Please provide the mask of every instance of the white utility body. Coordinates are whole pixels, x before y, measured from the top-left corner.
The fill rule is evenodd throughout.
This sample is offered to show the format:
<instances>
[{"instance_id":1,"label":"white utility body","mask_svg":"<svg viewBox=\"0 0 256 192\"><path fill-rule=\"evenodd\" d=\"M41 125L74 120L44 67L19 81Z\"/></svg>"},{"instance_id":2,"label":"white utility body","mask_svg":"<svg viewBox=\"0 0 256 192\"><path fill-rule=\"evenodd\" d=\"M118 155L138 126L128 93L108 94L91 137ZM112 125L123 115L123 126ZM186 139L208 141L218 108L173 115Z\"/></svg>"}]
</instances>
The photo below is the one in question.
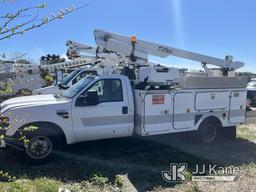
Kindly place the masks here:
<instances>
[{"instance_id":1,"label":"white utility body","mask_svg":"<svg viewBox=\"0 0 256 192\"><path fill-rule=\"evenodd\" d=\"M240 62L233 62L230 55L224 60L181 50L136 39L136 37L129 38L124 36L100 30L95 30L95 36L97 47L97 54L106 53L115 53L125 59L120 70L120 64L116 72L121 74L107 74L87 76L65 91L60 95L40 95L16 98L5 101L1 105L1 117L10 128L6 130L4 143L10 144L9 138L17 138L17 133L29 125L36 125L40 129L29 135L30 143L25 150L30 159L40 161L48 158L52 151L61 141L70 144L91 140L131 136L135 134L141 136L145 136L165 134L180 132L197 131L204 142L209 143L215 142L220 136L235 137L235 126L244 122L246 105L246 78L234 76L234 70L244 65ZM184 70L160 66L150 66L147 59L148 55L166 57L170 55L200 61L206 71L206 75L201 77L186 76ZM219 69L210 69L205 66L209 64L217 65Z\"/></svg>"}]
</instances>

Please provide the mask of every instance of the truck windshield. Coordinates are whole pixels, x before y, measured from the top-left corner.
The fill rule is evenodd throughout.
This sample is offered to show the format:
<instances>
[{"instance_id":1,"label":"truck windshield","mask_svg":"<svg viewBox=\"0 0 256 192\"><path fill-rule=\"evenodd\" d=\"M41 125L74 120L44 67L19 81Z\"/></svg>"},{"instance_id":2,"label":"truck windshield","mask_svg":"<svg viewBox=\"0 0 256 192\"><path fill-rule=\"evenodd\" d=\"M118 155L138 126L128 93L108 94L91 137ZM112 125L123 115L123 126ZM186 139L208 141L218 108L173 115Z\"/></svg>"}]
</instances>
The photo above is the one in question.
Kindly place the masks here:
<instances>
[{"instance_id":1,"label":"truck windshield","mask_svg":"<svg viewBox=\"0 0 256 192\"><path fill-rule=\"evenodd\" d=\"M72 72L63 79L63 82L60 83L63 85L67 85L70 81L71 79L72 81L73 77L77 75L81 70L76 70Z\"/></svg>"},{"instance_id":2,"label":"truck windshield","mask_svg":"<svg viewBox=\"0 0 256 192\"><path fill-rule=\"evenodd\" d=\"M77 83L65 91L64 92L62 95L64 97L68 98L72 98L77 94L85 87L96 78L91 76L86 78L85 78L81 80Z\"/></svg>"}]
</instances>

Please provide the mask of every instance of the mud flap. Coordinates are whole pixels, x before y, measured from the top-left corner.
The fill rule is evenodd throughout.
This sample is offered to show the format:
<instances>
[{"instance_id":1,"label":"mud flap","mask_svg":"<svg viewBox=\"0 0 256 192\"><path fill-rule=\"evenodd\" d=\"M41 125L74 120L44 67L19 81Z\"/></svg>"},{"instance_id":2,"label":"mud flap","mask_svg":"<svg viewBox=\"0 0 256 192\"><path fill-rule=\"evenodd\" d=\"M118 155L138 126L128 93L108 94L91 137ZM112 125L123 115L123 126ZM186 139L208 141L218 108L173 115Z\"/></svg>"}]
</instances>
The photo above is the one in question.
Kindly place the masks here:
<instances>
[{"instance_id":1,"label":"mud flap","mask_svg":"<svg viewBox=\"0 0 256 192\"><path fill-rule=\"evenodd\" d=\"M221 128L221 136L226 139L231 140L235 140L236 138L236 126L231 126L229 127L225 127Z\"/></svg>"}]
</instances>

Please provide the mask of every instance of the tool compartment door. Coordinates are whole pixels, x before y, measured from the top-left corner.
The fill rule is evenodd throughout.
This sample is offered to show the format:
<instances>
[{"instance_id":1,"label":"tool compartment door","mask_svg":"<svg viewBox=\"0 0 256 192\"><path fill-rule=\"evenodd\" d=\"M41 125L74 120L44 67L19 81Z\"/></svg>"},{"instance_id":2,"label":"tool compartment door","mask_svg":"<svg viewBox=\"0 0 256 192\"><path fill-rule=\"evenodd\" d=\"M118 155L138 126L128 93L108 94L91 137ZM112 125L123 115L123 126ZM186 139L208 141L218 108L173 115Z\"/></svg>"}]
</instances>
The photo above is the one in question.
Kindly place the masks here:
<instances>
[{"instance_id":1,"label":"tool compartment door","mask_svg":"<svg viewBox=\"0 0 256 192\"><path fill-rule=\"evenodd\" d=\"M229 122L232 124L243 123L245 120L245 116L246 102L247 92L245 91L232 91L230 97L230 103L229 118Z\"/></svg>"},{"instance_id":2,"label":"tool compartment door","mask_svg":"<svg viewBox=\"0 0 256 192\"><path fill-rule=\"evenodd\" d=\"M173 125L174 129L193 129L194 121L194 116L192 112L193 112L194 101L193 94L188 92L186 93L176 93L174 96L174 109L173 120L174 118Z\"/></svg>"},{"instance_id":3,"label":"tool compartment door","mask_svg":"<svg viewBox=\"0 0 256 192\"><path fill-rule=\"evenodd\" d=\"M229 96L230 92L228 91L212 91L208 92L197 92L195 97L196 97L195 109L199 111L203 111L218 110L223 110L228 109L229 103Z\"/></svg>"},{"instance_id":4,"label":"tool compartment door","mask_svg":"<svg viewBox=\"0 0 256 192\"><path fill-rule=\"evenodd\" d=\"M172 99L171 94L163 94L159 93L161 94L149 94L145 95L144 106L144 128L145 132L150 133L163 132L167 132L171 129L172 125L171 119L172 107Z\"/></svg>"}]
</instances>

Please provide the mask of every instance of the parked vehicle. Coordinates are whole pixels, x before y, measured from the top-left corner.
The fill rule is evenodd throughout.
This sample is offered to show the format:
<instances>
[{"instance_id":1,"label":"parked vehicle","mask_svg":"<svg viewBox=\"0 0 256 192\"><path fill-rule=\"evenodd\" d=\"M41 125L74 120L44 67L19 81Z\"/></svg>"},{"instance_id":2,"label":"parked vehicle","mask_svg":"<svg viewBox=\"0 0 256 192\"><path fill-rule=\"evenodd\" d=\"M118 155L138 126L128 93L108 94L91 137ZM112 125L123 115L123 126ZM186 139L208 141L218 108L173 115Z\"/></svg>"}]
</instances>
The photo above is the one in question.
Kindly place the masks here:
<instances>
[{"instance_id":1,"label":"parked vehicle","mask_svg":"<svg viewBox=\"0 0 256 192\"><path fill-rule=\"evenodd\" d=\"M89 75L96 75L98 74L96 69L84 68L83 69L79 69L75 70L65 77L62 82L57 82L57 84L50 86L38 89L33 91L33 95L49 94L53 94L62 93L62 92L70 87L75 84L83 78Z\"/></svg>"},{"instance_id":2,"label":"parked vehicle","mask_svg":"<svg viewBox=\"0 0 256 192\"><path fill-rule=\"evenodd\" d=\"M252 80L254 81L250 81L247 85L247 88L250 89L256 89L256 80Z\"/></svg>"},{"instance_id":3,"label":"parked vehicle","mask_svg":"<svg viewBox=\"0 0 256 192\"><path fill-rule=\"evenodd\" d=\"M208 144L217 143L219 138L236 139L236 125L245 122L246 96L247 92L246 88L247 78L234 76L234 71L244 65L240 62L233 62L232 57L228 56L224 60L145 41L138 40L133 35L131 39L123 36L107 32L96 30L95 35L96 42L99 47L98 51L103 50L110 50L126 56L130 62L123 64L122 74L109 74L93 76L88 76L82 79L61 94L49 95L39 95L9 99L1 104L1 114L0 119L8 129L2 133L6 136L1 141L3 147L10 145L23 149L30 160L40 163L51 158L54 151L59 149L64 144L71 144L80 142L110 138L127 137L135 134L142 137L156 135L196 131L203 142ZM145 66L147 55L162 56L172 55L201 62L207 75L199 77L187 76L180 69L158 66ZM18 138L20 133L30 125L36 126L39 130L23 133L30 141L26 148ZM207 68L206 64L212 64L220 67L219 71Z\"/></svg>"},{"instance_id":4,"label":"parked vehicle","mask_svg":"<svg viewBox=\"0 0 256 192\"><path fill-rule=\"evenodd\" d=\"M251 107L256 107L256 81L252 81L248 83L247 88L247 110L251 110Z\"/></svg>"}]
</instances>

